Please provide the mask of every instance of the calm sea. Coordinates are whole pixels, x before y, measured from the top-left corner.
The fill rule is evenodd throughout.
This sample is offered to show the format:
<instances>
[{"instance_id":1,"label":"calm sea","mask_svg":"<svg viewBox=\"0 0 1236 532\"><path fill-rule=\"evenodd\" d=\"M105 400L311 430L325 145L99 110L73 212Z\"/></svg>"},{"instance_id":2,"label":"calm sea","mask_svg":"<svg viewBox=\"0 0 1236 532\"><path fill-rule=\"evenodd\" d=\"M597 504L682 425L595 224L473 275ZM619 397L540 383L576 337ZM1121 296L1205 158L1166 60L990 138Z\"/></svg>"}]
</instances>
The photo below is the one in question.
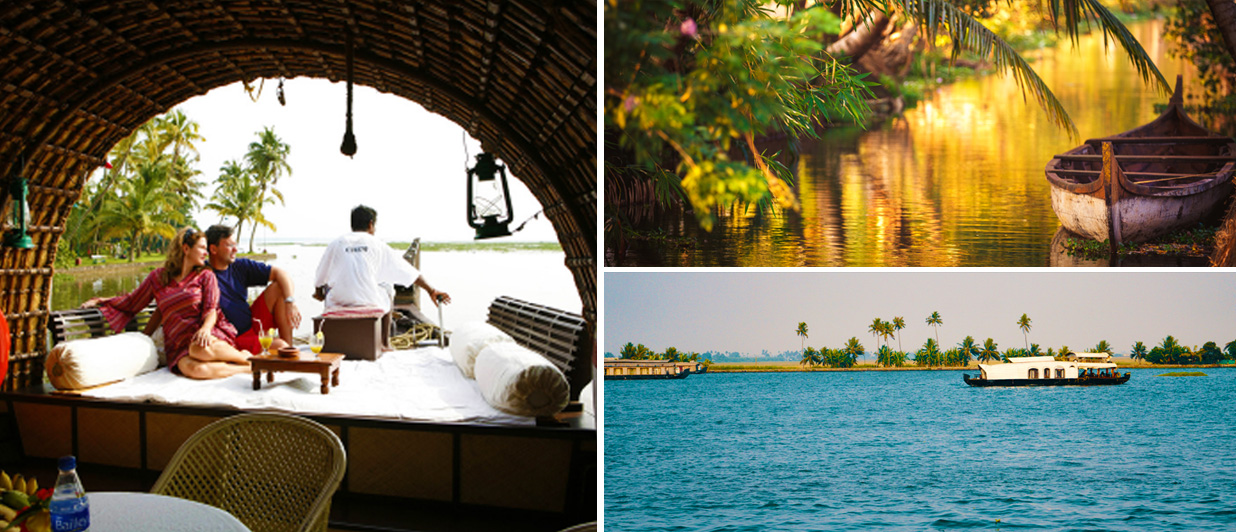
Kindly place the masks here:
<instances>
[{"instance_id":1,"label":"calm sea","mask_svg":"<svg viewBox=\"0 0 1236 532\"><path fill-rule=\"evenodd\" d=\"M605 381L605 529L613 531L933 530L1236 530L1236 368L1204 369L1207 377L1159 377L1163 369L1133 369L1130 382L1122 386L983 389L966 387L959 371L768 373L704 374L677 381Z\"/></svg>"}]
</instances>

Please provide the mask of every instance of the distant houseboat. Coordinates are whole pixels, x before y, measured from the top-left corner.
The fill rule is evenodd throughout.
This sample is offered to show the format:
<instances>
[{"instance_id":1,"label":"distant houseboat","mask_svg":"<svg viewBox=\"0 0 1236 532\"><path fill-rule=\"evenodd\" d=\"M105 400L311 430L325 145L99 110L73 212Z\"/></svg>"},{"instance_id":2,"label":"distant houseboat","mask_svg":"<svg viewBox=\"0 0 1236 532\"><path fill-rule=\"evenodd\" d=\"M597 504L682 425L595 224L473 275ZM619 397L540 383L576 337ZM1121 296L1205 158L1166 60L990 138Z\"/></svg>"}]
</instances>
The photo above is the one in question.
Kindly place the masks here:
<instances>
[{"instance_id":1,"label":"distant houseboat","mask_svg":"<svg viewBox=\"0 0 1236 532\"><path fill-rule=\"evenodd\" d=\"M680 379L695 373L703 373L707 370L701 362L672 362L665 360L640 360L604 358L604 379L609 380L664 379Z\"/></svg>"},{"instance_id":2,"label":"distant houseboat","mask_svg":"<svg viewBox=\"0 0 1236 532\"><path fill-rule=\"evenodd\" d=\"M972 386L1046 386L1069 385L1110 385L1126 383L1129 379L1130 373L1118 374L1116 364L1112 363L1110 353L1071 353L1065 361L1058 361L1049 356L1011 357L1007 363L995 364L979 364L981 375L974 379L968 374L963 374L963 381Z\"/></svg>"}]
</instances>

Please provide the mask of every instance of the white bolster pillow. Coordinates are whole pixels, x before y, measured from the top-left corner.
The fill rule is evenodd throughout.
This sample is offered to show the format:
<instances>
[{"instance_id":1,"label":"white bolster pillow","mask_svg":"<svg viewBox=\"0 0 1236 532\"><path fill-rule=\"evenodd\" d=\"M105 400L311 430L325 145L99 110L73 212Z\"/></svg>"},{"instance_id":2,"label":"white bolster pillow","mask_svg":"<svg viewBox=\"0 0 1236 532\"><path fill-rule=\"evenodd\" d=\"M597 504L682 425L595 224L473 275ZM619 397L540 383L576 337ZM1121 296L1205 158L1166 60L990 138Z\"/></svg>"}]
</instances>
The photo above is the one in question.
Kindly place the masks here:
<instances>
[{"instance_id":1,"label":"white bolster pillow","mask_svg":"<svg viewBox=\"0 0 1236 532\"><path fill-rule=\"evenodd\" d=\"M477 357L475 365L476 380L485 400L496 409L511 414L525 416L544 416L556 414L567 406L569 399L569 386L565 376L558 368L537 353L515 343L494 343L483 348Z\"/></svg>"},{"instance_id":2,"label":"white bolster pillow","mask_svg":"<svg viewBox=\"0 0 1236 532\"><path fill-rule=\"evenodd\" d=\"M467 378L475 378L474 368L476 359L482 349L488 345L495 343L513 342L512 337L487 322L469 322L461 325L453 330L450 337L450 352L458 367Z\"/></svg>"},{"instance_id":3,"label":"white bolster pillow","mask_svg":"<svg viewBox=\"0 0 1236 532\"><path fill-rule=\"evenodd\" d=\"M73 340L57 344L48 355L45 366L49 380L54 387L61 390L71 390L87 388L117 381L154 370L158 367L158 357L155 345L151 338L139 332L127 332L104 337Z\"/></svg>"}]
</instances>

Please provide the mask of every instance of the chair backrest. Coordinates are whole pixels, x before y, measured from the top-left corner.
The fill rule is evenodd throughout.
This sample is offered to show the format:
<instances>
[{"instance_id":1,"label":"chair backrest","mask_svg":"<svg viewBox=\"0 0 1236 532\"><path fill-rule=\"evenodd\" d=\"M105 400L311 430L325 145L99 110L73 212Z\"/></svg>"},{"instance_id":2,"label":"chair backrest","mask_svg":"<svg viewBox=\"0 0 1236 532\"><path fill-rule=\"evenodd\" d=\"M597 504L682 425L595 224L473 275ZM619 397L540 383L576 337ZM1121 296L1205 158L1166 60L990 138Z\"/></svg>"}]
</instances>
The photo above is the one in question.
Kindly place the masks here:
<instances>
[{"instance_id":1,"label":"chair backrest","mask_svg":"<svg viewBox=\"0 0 1236 532\"><path fill-rule=\"evenodd\" d=\"M112 334L111 329L98 308L88 308L86 309L70 309L51 312L48 324L50 331L49 340L53 346L64 341L85 338L94 338ZM141 311L126 326L125 331L141 331L149 319L156 307L152 304Z\"/></svg>"},{"instance_id":2,"label":"chair backrest","mask_svg":"<svg viewBox=\"0 0 1236 532\"><path fill-rule=\"evenodd\" d=\"M189 499L226 510L255 532L296 531L326 531L331 498L342 480L346 467L345 450L337 435L322 425L306 418L284 414L254 413L224 418L205 427L189 438L178 450L151 489L153 493Z\"/></svg>"}]
</instances>

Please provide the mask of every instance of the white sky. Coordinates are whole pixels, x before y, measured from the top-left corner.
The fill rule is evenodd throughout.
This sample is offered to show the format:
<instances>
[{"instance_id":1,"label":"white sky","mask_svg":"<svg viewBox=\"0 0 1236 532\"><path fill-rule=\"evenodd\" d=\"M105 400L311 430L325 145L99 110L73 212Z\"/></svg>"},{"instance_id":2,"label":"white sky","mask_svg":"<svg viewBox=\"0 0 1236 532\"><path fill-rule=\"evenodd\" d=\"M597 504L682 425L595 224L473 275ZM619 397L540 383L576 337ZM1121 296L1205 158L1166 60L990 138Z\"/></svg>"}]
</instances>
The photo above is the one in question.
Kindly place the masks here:
<instances>
[{"instance_id":1,"label":"white sky","mask_svg":"<svg viewBox=\"0 0 1236 532\"><path fill-rule=\"evenodd\" d=\"M214 191L214 180L225 160L242 160L249 144L265 126L273 126L277 135L290 147L291 177L281 178L277 185L287 204L267 206L266 214L278 231L258 229L255 241L328 241L349 230L350 209L362 203L378 211L377 237L390 241L471 241L475 232L466 223L466 166L473 166L480 142L468 138L465 158L463 129L411 101L358 85L354 87L353 122L359 150L351 160L339 151L345 127L346 85L321 79L298 78L285 81L286 106L280 106L276 98L277 80L268 80L258 102L252 102L239 83L218 88L178 105L189 118L198 122L204 140L196 144L201 158L197 166L207 199ZM514 214L511 230L542 208L527 188L508 171ZM550 222L543 215L529 223L521 233L492 241L558 241ZM196 220L202 229L220 221L216 212L208 211L197 214ZM249 229L246 224L242 242L247 245Z\"/></svg>"},{"instance_id":2,"label":"white sky","mask_svg":"<svg viewBox=\"0 0 1236 532\"><path fill-rule=\"evenodd\" d=\"M603 350L616 354L625 342L641 343L659 352L670 346L687 351L735 351L758 355L764 348L773 353L800 349L800 339L794 332L800 320L808 325L807 346L838 347L855 335L871 353L876 343L867 330L874 318L904 317L907 327L901 331L902 347L908 352L916 351L935 330L924 323L933 310L941 312L940 343L946 348L955 346L967 334L981 341L991 336L1002 349L1023 346L1023 335L1015 323L1024 312L1033 320L1028 340L1045 348L1066 345L1075 350L1089 348L1105 338L1117 353L1125 353L1138 339L1151 347L1170 334L1186 345L1199 346L1210 340L1222 345L1236 338L1236 274L1230 271L1189 269L1167 272L1142 272L1125 270L1025 272L960 270L882 270L878 273L847 270L752 272L609 272L605 274Z\"/></svg>"}]
</instances>

